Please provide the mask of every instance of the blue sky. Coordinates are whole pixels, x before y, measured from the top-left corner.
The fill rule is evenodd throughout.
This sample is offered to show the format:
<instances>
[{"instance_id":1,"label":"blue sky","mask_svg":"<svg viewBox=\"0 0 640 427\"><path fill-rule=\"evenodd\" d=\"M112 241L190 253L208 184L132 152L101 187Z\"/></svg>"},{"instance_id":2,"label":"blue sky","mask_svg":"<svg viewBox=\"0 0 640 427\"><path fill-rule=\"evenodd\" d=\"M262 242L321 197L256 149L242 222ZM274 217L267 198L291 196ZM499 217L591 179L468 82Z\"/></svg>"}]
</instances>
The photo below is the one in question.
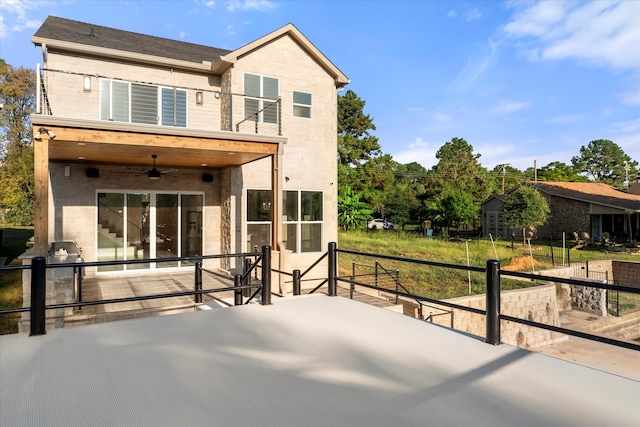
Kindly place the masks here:
<instances>
[{"instance_id":1,"label":"blue sky","mask_svg":"<svg viewBox=\"0 0 640 427\"><path fill-rule=\"evenodd\" d=\"M505 163L522 170L537 162L538 168L556 160L568 164L590 140L603 138L614 141L635 160L640 161L640 1L573 2L569 1L468 1L273 1L263 0L229 1L50 1L2 0L0 4L0 57L13 66L35 67L42 57L29 39L48 15L152 35L233 50L291 22L353 81L347 87L367 102L365 112L373 116L382 150L401 163L416 161L429 169L436 161L435 152L454 136L470 142L485 168Z\"/></svg>"}]
</instances>

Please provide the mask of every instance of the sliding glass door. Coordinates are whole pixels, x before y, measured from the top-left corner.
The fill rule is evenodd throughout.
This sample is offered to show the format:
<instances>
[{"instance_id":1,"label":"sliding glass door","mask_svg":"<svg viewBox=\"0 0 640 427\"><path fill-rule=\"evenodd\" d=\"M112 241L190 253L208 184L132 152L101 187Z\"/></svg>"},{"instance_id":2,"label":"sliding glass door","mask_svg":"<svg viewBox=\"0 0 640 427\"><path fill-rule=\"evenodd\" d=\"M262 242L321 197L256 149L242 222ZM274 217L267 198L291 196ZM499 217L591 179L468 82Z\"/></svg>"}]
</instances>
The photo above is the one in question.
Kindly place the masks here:
<instances>
[{"instance_id":1,"label":"sliding glass door","mask_svg":"<svg viewBox=\"0 0 640 427\"><path fill-rule=\"evenodd\" d=\"M129 192L100 192L97 196L97 261L130 260L144 260L158 258L170 258L202 255L203 237L203 195L198 194ZM99 272L163 268L173 268L193 265L193 261L168 261L155 263L147 262L123 265L98 267Z\"/></svg>"}]
</instances>

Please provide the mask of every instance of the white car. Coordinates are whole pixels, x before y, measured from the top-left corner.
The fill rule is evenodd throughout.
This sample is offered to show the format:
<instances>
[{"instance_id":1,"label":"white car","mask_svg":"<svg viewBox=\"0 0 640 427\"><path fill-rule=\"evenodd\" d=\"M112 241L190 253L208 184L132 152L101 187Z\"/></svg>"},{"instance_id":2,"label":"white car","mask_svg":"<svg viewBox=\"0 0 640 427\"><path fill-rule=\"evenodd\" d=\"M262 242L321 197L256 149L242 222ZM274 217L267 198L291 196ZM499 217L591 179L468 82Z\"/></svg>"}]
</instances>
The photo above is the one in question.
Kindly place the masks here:
<instances>
[{"instance_id":1,"label":"white car","mask_svg":"<svg viewBox=\"0 0 640 427\"><path fill-rule=\"evenodd\" d=\"M373 230L381 229L386 230L392 230L396 227L393 223L386 221L382 219L375 219L367 221L367 228Z\"/></svg>"}]
</instances>

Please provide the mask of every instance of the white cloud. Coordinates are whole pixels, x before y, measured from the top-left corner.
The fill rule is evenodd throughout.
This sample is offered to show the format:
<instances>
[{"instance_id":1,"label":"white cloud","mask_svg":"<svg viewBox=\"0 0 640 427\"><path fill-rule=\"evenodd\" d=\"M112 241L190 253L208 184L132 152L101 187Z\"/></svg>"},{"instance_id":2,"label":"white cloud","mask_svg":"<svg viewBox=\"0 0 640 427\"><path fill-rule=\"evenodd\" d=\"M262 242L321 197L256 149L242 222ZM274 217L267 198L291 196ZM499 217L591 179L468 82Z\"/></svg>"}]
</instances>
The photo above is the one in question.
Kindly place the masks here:
<instances>
[{"instance_id":1,"label":"white cloud","mask_svg":"<svg viewBox=\"0 0 640 427\"><path fill-rule=\"evenodd\" d=\"M513 3L517 9L509 22L502 29L508 36L519 39L525 43L521 46L530 60L554 60L575 59L590 65L609 67L619 69L640 68L640 27L637 20L640 15L640 2L623 0L600 2L576 2L544 1L533 3Z\"/></svg>"},{"instance_id":2,"label":"white cloud","mask_svg":"<svg viewBox=\"0 0 640 427\"><path fill-rule=\"evenodd\" d=\"M484 15L476 8L474 8L464 13L463 17L465 21L469 21L468 22L480 19Z\"/></svg>"},{"instance_id":3,"label":"white cloud","mask_svg":"<svg viewBox=\"0 0 640 427\"><path fill-rule=\"evenodd\" d=\"M497 60L498 56L497 44L490 39L489 39L487 44L481 47L482 52L473 57L468 58L467 66L458 74L453 83L453 88L464 90L468 88Z\"/></svg>"},{"instance_id":4,"label":"white cloud","mask_svg":"<svg viewBox=\"0 0 640 427\"><path fill-rule=\"evenodd\" d=\"M53 2L49 1L21 0L2 0L2 13L0 25L0 37L4 38L7 36L9 26L12 32L21 32L26 29L31 29L38 28L42 22L31 17L29 12L33 9L37 10L43 6L54 4ZM7 15L15 15L15 18L11 19L13 23L9 25L10 19L5 20Z\"/></svg>"},{"instance_id":5,"label":"white cloud","mask_svg":"<svg viewBox=\"0 0 640 427\"><path fill-rule=\"evenodd\" d=\"M580 115L564 115L560 116L557 116L550 119L544 121L543 123L548 124L567 124L574 123L580 121L584 119L584 116Z\"/></svg>"},{"instance_id":6,"label":"white cloud","mask_svg":"<svg viewBox=\"0 0 640 427\"><path fill-rule=\"evenodd\" d=\"M634 89L628 92L622 93L617 94L618 98L621 99L621 103L632 106L640 105L640 90L634 88Z\"/></svg>"},{"instance_id":7,"label":"white cloud","mask_svg":"<svg viewBox=\"0 0 640 427\"><path fill-rule=\"evenodd\" d=\"M254 11L267 12L272 10L277 6L274 2L267 0L233 0L228 2L227 6L227 10L231 12L240 11Z\"/></svg>"},{"instance_id":8,"label":"white cloud","mask_svg":"<svg viewBox=\"0 0 640 427\"><path fill-rule=\"evenodd\" d=\"M184 31L180 31L179 34L179 38L184 39L184 38L189 36L191 34Z\"/></svg>"},{"instance_id":9,"label":"white cloud","mask_svg":"<svg viewBox=\"0 0 640 427\"><path fill-rule=\"evenodd\" d=\"M518 111L529 107L531 103L516 101L501 100L498 104L488 110L494 114L506 114Z\"/></svg>"},{"instance_id":10,"label":"white cloud","mask_svg":"<svg viewBox=\"0 0 640 427\"><path fill-rule=\"evenodd\" d=\"M447 17L452 18L457 16L457 14L456 10L450 10L447 15Z\"/></svg>"},{"instance_id":11,"label":"white cloud","mask_svg":"<svg viewBox=\"0 0 640 427\"><path fill-rule=\"evenodd\" d=\"M436 121L441 122L446 122L451 120L451 118L449 115L442 113L436 113L435 117Z\"/></svg>"},{"instance_id":12,"label":"white cloud","mask_svg":"<svg viewBox=\"0 0 640 427\"><path fill-rule=\"evenodd\" d=\"M419 137L415 139L415 141L399 152L392 154L395 161L404 164L414 162L416 162L428 169L437 163L436 154L441 145L441 144L430 143Z\"/></svg>"}]
</instances>

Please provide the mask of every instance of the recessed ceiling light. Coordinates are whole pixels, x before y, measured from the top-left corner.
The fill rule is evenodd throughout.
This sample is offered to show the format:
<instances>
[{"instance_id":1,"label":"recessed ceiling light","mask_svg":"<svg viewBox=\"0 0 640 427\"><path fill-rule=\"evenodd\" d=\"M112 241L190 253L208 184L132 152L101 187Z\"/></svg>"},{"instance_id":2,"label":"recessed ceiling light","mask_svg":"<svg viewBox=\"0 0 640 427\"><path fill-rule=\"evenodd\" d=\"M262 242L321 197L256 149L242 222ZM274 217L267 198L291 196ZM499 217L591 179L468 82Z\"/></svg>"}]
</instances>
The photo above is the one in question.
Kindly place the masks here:
<instances>
[{"instance_id":1,"label":"recessed ceiling light","mask_svg":"<svg viewBox=\"0 0 640 427\"><path fill-rule=\"evenodd\" d=\"M78 144L79 146L83 146L86 144L83 142L79 142Z\"/></svg>"},{"instance_id":2,"label":"recessed ceiling light","mask_svg":"<svg viewBox=\"0 0 640 427\"><path fill-rule=\"evenodd\" d=\"M206 167L207 165L207 163L202 163L201 165L202 167Z\"/></svg>"},{"instance_id":3,"label":"recessed ceiling light","mask_svg":"<svg viewBox=\"0 0 640 427\"><path fill-rule=\"evenodd\" d=\"M85 160L85 158L83 157L78 157L79 160Z\"/></svg>"},{"instance_id":4,"label":"recessed ceiling light","mask_svg":"<svg viewBox=\"0 0 640 427\"><path fill-rule=\"evenodd\" d=\"M234 152L228 152L228 155L233 155L236 153Z\"/></svg>"}]
</instances>

